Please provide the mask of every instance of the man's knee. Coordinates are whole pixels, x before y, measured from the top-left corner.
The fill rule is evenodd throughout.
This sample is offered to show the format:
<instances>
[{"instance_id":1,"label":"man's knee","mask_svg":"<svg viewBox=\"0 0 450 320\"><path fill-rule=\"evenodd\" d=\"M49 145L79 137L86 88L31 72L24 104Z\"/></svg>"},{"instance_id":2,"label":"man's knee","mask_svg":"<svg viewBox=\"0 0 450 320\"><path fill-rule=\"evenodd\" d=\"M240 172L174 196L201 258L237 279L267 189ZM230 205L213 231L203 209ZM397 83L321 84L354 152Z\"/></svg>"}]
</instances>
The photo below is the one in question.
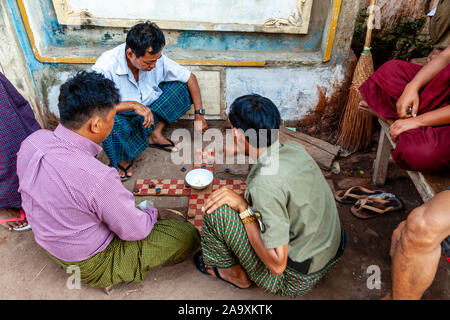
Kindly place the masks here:
<instances>
[{"instance_id":1,"label":"man's knee","mask_svg":"<svg viewBox=\"0 0 450 320\"><path fill-rule=\"evenodd\" d=\"M214 221L227 219L230 218L234 218L235 216L239 216L239 213L227 205L222 205L222 206L218 208L213 212L209 214L204 213L204 223L210 223Z\"/></svg>"},{"instance_id":2,"label":"man's knee","mask_svg":"<svg viewBox=\"0 0 450 320\"><path fill-rule=\"evenodd\" d=\"M393 155L392 155L397 164L404 168L408 170L421 171L433 170L436 165L436 151L431 144L431 141L429 144L423 143L419 143L413 139L411 139L407 131L400 136L395 149Z\"/></svg>"},{"instance_id":3,"label":"man's knee","mask_svg":"<svg viewBox=\"0 0 450 320\"><path fill-rule=\"evenodd\" d=\"M401 241L404 249L411 250L425 250L432 249L440 245L439 235L440 236L442 227L439 223L427 209L426 204L413 210L407 218Z\"/></svg>"}]
</instances>

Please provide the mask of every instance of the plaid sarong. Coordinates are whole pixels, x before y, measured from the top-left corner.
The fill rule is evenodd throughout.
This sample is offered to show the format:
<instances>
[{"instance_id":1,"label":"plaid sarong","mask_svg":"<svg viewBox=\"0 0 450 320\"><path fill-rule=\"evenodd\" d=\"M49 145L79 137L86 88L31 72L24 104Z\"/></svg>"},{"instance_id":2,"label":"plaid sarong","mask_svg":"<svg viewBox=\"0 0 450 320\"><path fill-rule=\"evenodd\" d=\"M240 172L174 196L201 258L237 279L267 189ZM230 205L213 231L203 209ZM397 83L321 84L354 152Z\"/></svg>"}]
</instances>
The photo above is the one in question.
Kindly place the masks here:
<instances>
[{"instance_id":1,"label":"plaid sarong","mask_svg":"<svg viewBox=\"0 0 450 320\"><path fill-rule=\"evenodd\" d=\"M178 82L166 82L159 85L163 93L150 107L152 111L154 119L154 124L149 128L142 127L143 117L138 115L133 111L117 113L114 120L114 126L110 134L103 143L103 148L109 159L112 166L116 168L118 163L124 161L130 161L134 159L143 151L147 148L149 144L148 137L154 129L158 121L164 121L168 123L172 123L178 119L190 109L191 105L191 99L188 88L186 83Z\"/></svg>"},{"instance_id":2,"label":"plaid sarong","mask_svg":"<svg viewBox=\"0 0 450 320\"><path fill-rule=\"evenodd\" d=\"M16 170L17 153L23 140L33 132L40 129L40 126L35 119L33 112L29 104L2 73L0 73L0 168L0 208L21 207L21 198L18 192L19 183Z\"/></svg>"},{"instance_id":3,"label":"plaid sarong","mask_svg":"<svg viewBox=\"0 0 450 320\"><path fill-rule=\"evenodd\" d=\"M150 233L145 239L138 241L123 241L116 236L105 250L81 262L67 262L60 260L48 253L50 257L65 269L71 266L79 266L81 275L81 282L90 286L103 288L123 282L131 282L138 283L142 281L149 270L165 264L175 263L185 259L191 255L200 246L200 237L196 228L190 222L165 219L157 222Z\"/></svg>"},{"instance_id":4,"label":"plaid sarong","mask_svg":"<svg viewBox=\"0 0 450 320\"><path fill-rule=\"evenodd\" d=\"M205 265L214 266L218 268L229 268L238 263L245 269L250 279L267 292L273 294L295 298L304 295L309 292L316 283L332 268L339 258L332 259L322 270L308 274L303 274L287 266L284 272L280 275L274 275L264 264L259 258L250 243L244 226L240 219L239 214L228 206L224 205L213 213L205 216L202 229L201 243Z\"/></svg>"}]
</instances>

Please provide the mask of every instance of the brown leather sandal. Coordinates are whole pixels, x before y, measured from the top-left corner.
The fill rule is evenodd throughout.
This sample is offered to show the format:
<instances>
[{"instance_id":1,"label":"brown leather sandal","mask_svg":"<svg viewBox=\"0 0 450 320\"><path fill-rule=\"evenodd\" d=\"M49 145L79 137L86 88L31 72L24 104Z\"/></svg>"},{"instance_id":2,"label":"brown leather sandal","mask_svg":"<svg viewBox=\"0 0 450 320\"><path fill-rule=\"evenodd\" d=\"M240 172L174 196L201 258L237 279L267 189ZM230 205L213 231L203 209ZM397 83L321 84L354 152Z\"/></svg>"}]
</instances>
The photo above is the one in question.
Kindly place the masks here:
<instances>
[{"instance_id":1,"label":"brown leather sandal","mask_svg":"<svg viewBox=\"0 0 450 320\"><path fill-rule=\"evenodd\" d=\"M377 198L367 198L358 200L355 205L351 207L351 213L356 217L362 219L370 219L385 213L397 211L403 208L402 202L398 199L394 197L391 197L384 200Z\"/></svg>"},{"instance_id":2,"label":"brown leather sandal","mask_svg":"<svg viewBox=\"0 0 450 320\"><path fill-rule=\"evenodd\" d=\"M385 193L385 191L381 190L371 190L362 186L354 186L356 187L352 187L345 191L346 190L340 190L335 192L334 195L335 199L340 203L345 204L354 204L360 199L362 199L370 197L375 195L379 195Z\"/></svg>"}]
</instances>

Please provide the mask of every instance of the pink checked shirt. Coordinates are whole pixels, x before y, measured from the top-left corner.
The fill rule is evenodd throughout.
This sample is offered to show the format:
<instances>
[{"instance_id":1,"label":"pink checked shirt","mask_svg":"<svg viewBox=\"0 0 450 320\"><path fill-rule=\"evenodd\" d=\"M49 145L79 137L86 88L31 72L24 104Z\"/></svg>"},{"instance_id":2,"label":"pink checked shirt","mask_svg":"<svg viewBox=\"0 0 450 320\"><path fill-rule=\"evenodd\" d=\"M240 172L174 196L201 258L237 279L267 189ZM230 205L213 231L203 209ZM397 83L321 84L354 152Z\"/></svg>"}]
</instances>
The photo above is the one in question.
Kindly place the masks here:
<instances>
[{"instance_id":1,"label":"pink checked shirt","mask_svg":"<svg viewBox=\"0 0 450 320\"><path fill-rule=\"evenodd\" d=\"M22 206L34 233L36 242L55 257L67 262L82 261L104 250L116 235L123 240L128 241L141 240L148 236L157 220L157 209L149 208L144 211L135 208L135 202L132 193L125 189L116 170L101 163L94 157L102 150L99 145L60 125L54 131L38 130L27 138L22 144L18 153L17 170L20 184L19 189L22 199Z\"/></svg>"}]
</instances>

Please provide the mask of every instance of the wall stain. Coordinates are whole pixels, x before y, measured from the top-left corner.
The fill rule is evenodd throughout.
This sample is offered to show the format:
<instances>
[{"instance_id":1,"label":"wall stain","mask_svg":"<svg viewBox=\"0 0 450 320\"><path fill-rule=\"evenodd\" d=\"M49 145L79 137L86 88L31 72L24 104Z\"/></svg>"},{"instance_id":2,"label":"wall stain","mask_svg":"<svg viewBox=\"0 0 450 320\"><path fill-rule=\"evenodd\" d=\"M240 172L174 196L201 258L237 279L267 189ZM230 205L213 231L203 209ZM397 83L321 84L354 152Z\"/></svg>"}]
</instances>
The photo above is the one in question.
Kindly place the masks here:
<instances>
[{"instance_id":1,"label":"wall stain","mask_svg":"<svg viewBox=\"0 0 450 320\"><path fill-rule=\"evenodd\" d=\"M332 144L336 143L338 136L338 130L341 116L347 100L353 76L353 74L357 61L355 54L354 54L352 50L346 62L346 71L343 82L338 87L334 86L331 95L327 97L327 91L325 87L317 86L318 93L319 97L318 102L314 108L305 116L297 122L297 130L328 142ZM339 82L337 78L333 81L338 84Z\"/></svg>"}]
</instances>

